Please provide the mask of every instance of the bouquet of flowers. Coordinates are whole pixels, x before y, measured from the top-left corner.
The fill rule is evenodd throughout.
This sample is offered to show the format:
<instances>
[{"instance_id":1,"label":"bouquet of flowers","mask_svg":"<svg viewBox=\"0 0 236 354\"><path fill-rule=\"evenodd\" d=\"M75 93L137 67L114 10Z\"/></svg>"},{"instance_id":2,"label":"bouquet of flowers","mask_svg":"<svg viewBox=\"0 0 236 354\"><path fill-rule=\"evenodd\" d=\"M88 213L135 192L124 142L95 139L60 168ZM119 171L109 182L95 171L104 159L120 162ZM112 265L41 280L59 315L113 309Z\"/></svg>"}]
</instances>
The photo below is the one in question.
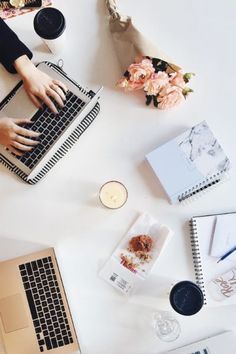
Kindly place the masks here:
<instances>
[{"instance_id":1,"label":"bouquet of flowers","mask_svg":"<svg viewBox=\"0 0 236 354\"><path fill-rule=\"evenodd\" d=\"M152 101L154 106L160 109L168 109L178 104L184 100L190 92L194 91L186 85L194 73L181 73L181 71L173 71L168 74L168 69L171 69L171 65L161 59L147 57L140 57L135 59L135 63L130 65L122 78L118 81L117 86L128 91L138 90L143 89L146 95L146 104L149 105Z\"/></svg>"},{"instance_id":2,"label":"bouquet of flowers","mask_svg":"<svg viewBox=\"0 0 236 354\"><path fill-rule=\"evenodd\" d=\"M124 73L122 78L118 81L117 86L127 91L143 90L146 96L146 104L148 105L152 102L154 106L160 109L167 109L173 107L183 101L193 90L186 85L194 74L188 73L183 74L181 67L175 64L168 56L155 46L139 31L134 26L130 17L121 14L117 7L116 0L106 0L106 4L110 15L109 25L118 58Z\"/></svg>"}]
</instances>

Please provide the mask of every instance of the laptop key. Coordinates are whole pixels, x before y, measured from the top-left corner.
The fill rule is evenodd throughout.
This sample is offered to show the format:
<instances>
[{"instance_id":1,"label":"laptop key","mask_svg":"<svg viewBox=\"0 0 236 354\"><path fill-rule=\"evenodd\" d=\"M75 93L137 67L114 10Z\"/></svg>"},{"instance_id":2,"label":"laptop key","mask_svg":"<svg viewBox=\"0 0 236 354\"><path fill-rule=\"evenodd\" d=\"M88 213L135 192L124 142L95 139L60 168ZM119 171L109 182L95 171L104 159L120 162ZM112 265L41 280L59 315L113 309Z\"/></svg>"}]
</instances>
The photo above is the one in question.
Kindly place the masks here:
<instances>
[{"instance_id":1,"label":"laptop key","mask_svg":"<svg viewBox=\"0 0 236 354\"><path fill-rule=\"evenodd\" d=\"M52 349L52 345L49 337L47 336L43 339L45 339L46 346L48 350Z\"/></svg>"},{"instance_id":2,"label":"laptop key","mask_svg":"<svg viewBox=\"0 0 236 354\"><path fill-rule=\"evenodd\" d=\"M63 338L65 345L69 344L69 338L67 337L63 337Z\"/></svg>"},{"instance_id":3,"label":"laptop key","mask_svg":"<svg viewBox=\"0 0 236 354\"><path fill-rule=\"evenodd\" d=\"M25 291L26 293L27 298L31 313L32 319L37 319L37 313L33 298L33 296L31 290L27 290Z\"/></svg>"},{"instance_id":4,"label":"laptop key","mask_svg":"<svg viewBox=\"0 0 236 354\"><path fill-rule=\"evenodd\" d=\"M51 340L53 348L57 348L58 346L56 339L57 338L52 338Z\"/></svg>"},{"instance_id":5,"label":"laptop key","mask_svg":"<svg viewBox=\"0 0 236 354\"><path fill-rule=\"evenodd\" d=\"M32 269L30 263L27 263L26 266L26 268L28 275L32 275L33 274Z\"/></svg>"},{"instance_id":6,"label":"laptop key","mask_svg":"<svg viewBox=\"0 0 236 354\"><path fill-rule=\"evenodd\" d=\"M40 325L40 324L39 320L34 320L33 322L35 327L41 326Z\"/></svg>"},{"instance_id":7,"label":"laptop key","mask_svg":"<svg viewBox=\"0 0 236 354\"><path fill-rule=\"evenodd\" d=\"M36 327L35 330L36 334L41 333L41 328L40 327Z\"/></svg>"},{"instance_id":8,"label":"laptop key","mask_svg":"<svg viewBox=\"0 0 236 354\"><path fill-rule=\"evenodd\" d=\"M37 263L39 268L42 268L43 266L42 260L38 260Z\"/></svg>"}]
</instances>

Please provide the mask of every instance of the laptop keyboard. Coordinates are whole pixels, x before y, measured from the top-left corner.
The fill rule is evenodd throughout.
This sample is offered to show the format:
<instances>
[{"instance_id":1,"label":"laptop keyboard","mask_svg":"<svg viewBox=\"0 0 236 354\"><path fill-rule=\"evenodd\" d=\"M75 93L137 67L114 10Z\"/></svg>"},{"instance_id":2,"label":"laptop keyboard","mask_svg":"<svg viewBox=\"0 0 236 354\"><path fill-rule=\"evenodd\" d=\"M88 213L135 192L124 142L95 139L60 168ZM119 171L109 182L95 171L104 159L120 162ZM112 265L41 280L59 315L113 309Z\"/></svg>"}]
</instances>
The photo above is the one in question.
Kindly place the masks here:
<instances>
[{"instance_id":1,"label":"laptop keyboard","mask_svg":"<svg viewBox=\"0 0 236 354\"><path fill-rule=\"evenodd\" d=\"M39 346L40 352L64 346L74 342L73 340L63 302L51 257L45 257L45 258L24 264L20 265L19 267L26 295L28 302Z\"/></svg>"},{"instance_id":2,"label":"laptop keyboard","mask_svg":"<svg viewBox=\"0 0 236 354\"><path fill-rule=\"evenodd\" d=\"M50 110L44 103L43 108L38 110L35 115L31 118L32 124L28 124L22 125L22 127L41 133L39 140L40 142L32 151L24 153L22 156L16 156L21 162L31 169L36 165L41 158L64 131L67 127L73 120L78 113L84 106L85 102L71 92L69 90L66 95L66 100L65 104L63 108L57 107L59 113L55 115Z\"/></svg>"}]
</instances>

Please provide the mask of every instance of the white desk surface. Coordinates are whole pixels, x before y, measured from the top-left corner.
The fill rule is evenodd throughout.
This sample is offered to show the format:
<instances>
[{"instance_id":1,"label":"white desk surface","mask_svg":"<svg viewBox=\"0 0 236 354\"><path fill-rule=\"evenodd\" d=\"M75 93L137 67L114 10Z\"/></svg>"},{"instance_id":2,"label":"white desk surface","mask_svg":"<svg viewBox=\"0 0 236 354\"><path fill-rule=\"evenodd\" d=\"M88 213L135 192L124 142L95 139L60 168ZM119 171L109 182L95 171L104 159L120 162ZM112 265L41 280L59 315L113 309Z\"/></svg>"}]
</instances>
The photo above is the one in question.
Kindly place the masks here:
<instances>
[{"instance_id":1,"label":"white desk surface","mask_svg":"<svg viewBox=\"0 0 236 354\"><path fill-rule=\"evenodd\" d=\"M235 87L236 77L235 62L236 2L231 0L226 3L218 0L141 1L131 0L120 0L120 6L124 13L131 14L137 26L188 71L196 72L196 78L190 83L195 91L183 105L169 111L160 111L150 107L145 107L142 94L125 94L114 88L114 84L121 74L108 29L104 12L104 0L58 1L54 0L54 4L65 13L67 21L67 46L63 55L65 71L77 80L91 88L104 85L100 115L65 158L57 164L44 180L34 186L25 185L0 165L0 216L1 252L2 258L19 254L48 245L56 247L83 354L156 354L217 332L235 328L236 307L205 308L198 314L189 318L180 317L182 332L180 338L175 342L167 344L158 340L151 327L151 313L163 307L158 295L162 284L170 280L194 279L187 220L193 215L236 210L236 168L235 142L236 122ZM169 204L162 189L144 159L145 154L164 142L205 118L228 154L232 162L231 177L228 182L190 204L173 206ZM141 293L129 298L124 297L97 276L99 270L139 213L146 210L173 229L175 234ZM47 59L57 62L33 31L32 22L34 13L8 20L9 24L33 51L35 61ZM98 190L106 180L122 180L129 190L129 200L123 208L114 211L103 208L98 201ZM1 66L1 99L17 80L17 76L6 74Z\"/></svg>"}]
</instances>

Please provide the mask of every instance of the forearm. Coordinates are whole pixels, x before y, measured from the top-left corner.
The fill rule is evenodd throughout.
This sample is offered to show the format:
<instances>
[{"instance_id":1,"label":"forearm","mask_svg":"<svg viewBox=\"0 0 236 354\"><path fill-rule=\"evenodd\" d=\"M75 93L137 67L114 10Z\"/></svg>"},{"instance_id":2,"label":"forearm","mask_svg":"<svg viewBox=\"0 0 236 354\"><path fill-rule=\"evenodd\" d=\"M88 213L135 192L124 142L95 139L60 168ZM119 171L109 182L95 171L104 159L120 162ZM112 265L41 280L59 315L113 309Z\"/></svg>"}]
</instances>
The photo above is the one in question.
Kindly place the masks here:
<instances>
[{"instance_id":1,"label":"forearm","mask_svg":"<svg viewBox=\"0 0 236 354\"><path fill-rule=\"evenodd\" d=\"M28 57L27 55L23 55L21 56L15 60L13 64L16 71L21 77L23 80L29 77L29 76L36 68L35 66Z\"/></svg>"},{"instance_id":2,"label":"forearm","mask_svg":"<svg viewBox=\"0 0 236 354\"><path fill-rule=\"evenodd\" d=\"M32 58L32 54L30 50L24 45L17 36L7 25L1 18L0 20L0 61L9 72L14 73L15 71L14 63L16 59L20 57L25 55L29 58L31 59Z\"/></svg>"}]
</instances>

